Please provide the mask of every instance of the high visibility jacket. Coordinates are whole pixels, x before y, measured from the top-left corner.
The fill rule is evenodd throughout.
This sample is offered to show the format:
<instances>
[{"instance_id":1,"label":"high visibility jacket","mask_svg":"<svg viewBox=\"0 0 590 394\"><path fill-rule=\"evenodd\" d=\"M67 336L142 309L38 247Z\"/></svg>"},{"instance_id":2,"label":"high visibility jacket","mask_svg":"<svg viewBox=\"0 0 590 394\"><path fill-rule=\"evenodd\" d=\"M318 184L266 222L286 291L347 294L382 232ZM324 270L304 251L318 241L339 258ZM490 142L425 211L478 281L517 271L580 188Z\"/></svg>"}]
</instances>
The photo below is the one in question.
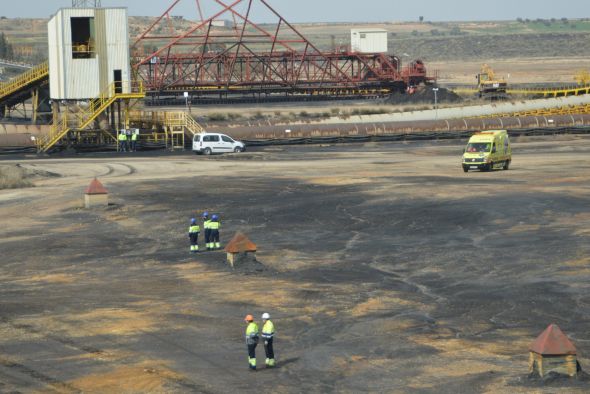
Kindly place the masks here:
<instances>
[{"instance_id":1,"label":"high visibility jacket","mask_svg":"<svg viewBox=\"0 0 590 394\"><path fill-rule=\"evenodd\" d=\"M247 327L245 335L246 339L246 343L249 345L254 345L252 344L258 343L259 335L259 330L258 325L254 322L250 322Z\"/></svg>"},{"instance_id":2,"label":"high visibility jacket","mask_svg":"<svg viewBox=\"0 0 590 394\"><path fill-rule=\"evenodd\" d=\"M192 233L199 233L200 231L200 226L198 225L193 225L189 227L189 234Z\"/></svg>"},{"instance_id":3,"label":"high visibility jacket","mask_svg":"<svg viewBox=\"0 0 590 394\"><path fill-rule=\"evenodd\" d=\"M220 227L220 222L218 221L210 221L208 226L210 226L207 228L214 230L218 230Z\"/></svg>"},{"instance_id":4,"label":"high visibility jacket","mask_svg":"<svg viewBox=\"0 0 590 394\"><path fill-rule=\"evenodd\" d=\"M204 229L208 229L210 228L209 226L211 222L211 221L212 220L208 219L204 221Z\"/></svg>"},{"instance_id":5,"label":"high visibility jacket","mask_svg":"<svg viewBox=\"0 0 590 394\"><path fill-rule=\"evenodd\" d=\"M121 141L126 141L127 139L127 137L125 133L120 133L118 137L118 140Z\"/></svg>"},{"instance_id":6,"label":"high visibility jacket","mask_svg":"<svg viewBox=\"0 0 590 394\"><path fill-rule=\"evenodd\" d=\"M138 137L139 136L135 133L134 132L131 136L132 141L136 141Z\"/></svg>"},{"instance_id":7,"label":"high visibility jacket","mask_svg":"<svg viewBox=\"0 0 590 394\"><path fill-rule=\"evenodd\" d=\"M267 320L264 324L262 330L262 334L261 336L265 339L270 339L274 337L274 325L271 320Z\"/></svg>"}]
</instances>

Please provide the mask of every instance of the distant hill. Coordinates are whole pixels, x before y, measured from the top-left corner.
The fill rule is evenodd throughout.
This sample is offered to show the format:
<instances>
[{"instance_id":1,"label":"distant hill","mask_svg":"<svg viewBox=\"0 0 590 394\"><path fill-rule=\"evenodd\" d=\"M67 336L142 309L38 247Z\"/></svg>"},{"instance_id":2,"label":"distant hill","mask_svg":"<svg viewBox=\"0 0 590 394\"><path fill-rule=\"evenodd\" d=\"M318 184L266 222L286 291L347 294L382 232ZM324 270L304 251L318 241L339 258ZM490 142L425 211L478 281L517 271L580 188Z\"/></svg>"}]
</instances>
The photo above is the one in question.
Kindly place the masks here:
<instances>
[{"instance_id":1,"label":"distant hill","mask_svg":"<svg viewBox=\"0 0 590 394\"><path fill-rule=\"evenodd\" d=\"M554 57L561 58L590 56L590 20L586 18L574 20L565 19L474 22L392 22L372 24L331 23L297 24L296 28L312 42L322 50L331 50L336 47L348 47L351 28L376 27L386 29L389 33L390 51L401 57L405 61L416 58L421 58L427 61L496 59L506 59L528 57ZM0 32L4 32L10 43L12 43L20 57L23 61L38 62L47 57L47 19L13 19L1 17L0 22ZM134 17L129 17L129 30L132 40L149 26L156 18L151 17ZM173 33L180 33L186 30L193 22L178 17L171 20ZM267 25L268 30L273 31L273 27Z\"/></svg>"}]
</instances>

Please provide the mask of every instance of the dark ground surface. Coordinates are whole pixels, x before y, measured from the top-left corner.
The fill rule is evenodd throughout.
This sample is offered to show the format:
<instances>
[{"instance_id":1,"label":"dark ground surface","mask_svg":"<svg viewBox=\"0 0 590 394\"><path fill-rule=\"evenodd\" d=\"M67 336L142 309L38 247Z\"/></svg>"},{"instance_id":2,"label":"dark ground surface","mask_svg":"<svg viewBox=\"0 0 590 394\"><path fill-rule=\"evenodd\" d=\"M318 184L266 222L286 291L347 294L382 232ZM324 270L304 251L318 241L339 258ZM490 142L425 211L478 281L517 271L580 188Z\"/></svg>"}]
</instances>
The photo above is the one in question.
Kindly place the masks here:
<instances>
[{"instance_id":1,"label":"dark ground surface","mask_svg":"<svg viewBox=\"0 0 590 394\"><path fill-rule=\"evenodd\" d=\"M34 189L0 191L1 242L0 285L0 392L419 392L427 393L520 392L589 392L588 379L528 380L528 345L549 323L557 323L577 345L583 367L589 368L590 296L590 139L563 137L558 140L522 140L514 146L515 158L511 171L462 173L459 162L462 147L456 143L384 144L275 148L243 154L209 158L180 155L157 157L102 156L18 161L27 168L47 170L62 177L39 178ZM259 247L258 259L266 269L228 269L222 251L189 256L186 233L188 218L204 210L220 213L223 222L222 241L227 242L236 231L244 231ZM249 373L242 335L244 314L259 315L266 311L274 315L278 368ZM111 193L111 207L90 211L79 209L82 190L97 174ZM259 345L258 360L263 367L264 353Z\"/></svg>"}]
</instances>

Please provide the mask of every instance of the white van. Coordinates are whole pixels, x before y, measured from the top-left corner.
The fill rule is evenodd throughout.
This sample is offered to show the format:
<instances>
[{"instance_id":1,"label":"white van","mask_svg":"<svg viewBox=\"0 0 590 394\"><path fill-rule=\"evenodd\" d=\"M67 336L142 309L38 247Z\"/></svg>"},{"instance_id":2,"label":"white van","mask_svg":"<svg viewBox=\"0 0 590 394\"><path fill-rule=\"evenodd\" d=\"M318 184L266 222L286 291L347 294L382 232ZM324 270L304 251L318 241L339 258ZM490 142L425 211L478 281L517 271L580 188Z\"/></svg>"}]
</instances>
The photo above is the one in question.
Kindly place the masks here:
<instances>
[{"instance_id":1,"label":"white van","mask_svg":"<svg viewBox=\"0 0 590 394\"><path fill-rule=\"evenodd\" d=\"M233 152L237 153L245 151L245 144L239 141L234 140L230 137L224 134L214 133L201 133L195 135L193 139L193 146L192 150L197 154L209 155L215 153L226 153Z\"/></svg>"}]
</instances>

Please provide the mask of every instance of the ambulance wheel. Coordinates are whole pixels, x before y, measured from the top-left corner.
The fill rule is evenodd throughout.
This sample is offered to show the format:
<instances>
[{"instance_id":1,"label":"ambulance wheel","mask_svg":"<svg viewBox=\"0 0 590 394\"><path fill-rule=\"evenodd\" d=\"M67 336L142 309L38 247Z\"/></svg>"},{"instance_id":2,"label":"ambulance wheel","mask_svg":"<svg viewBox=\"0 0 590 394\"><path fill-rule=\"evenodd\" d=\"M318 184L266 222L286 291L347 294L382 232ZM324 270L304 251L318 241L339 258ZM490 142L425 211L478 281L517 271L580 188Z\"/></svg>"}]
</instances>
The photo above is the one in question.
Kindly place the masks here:
<instances>
[{"instance_id":1,"label":"ambulance wheel","mask_svg":"<svg viewBox=\"0 0 590 394\"><path fill-rule=\"evenodd\" d=\"M208 156L209 154L210 156L212 152L210 148L205 148L203 152L203 154Z\"/></svg>"},{"instance_id":2,"label":"ambulance wheel","mask_svg":"<svg viewBox=\"0 0 590 394\"><path fill-rule=\"evenodd\" d=\"M466 174L469 170L469 167L467 166L463 166L463 170Z\"/></svg>"},{"instance_id":3,"label":"ambulance wheel","mask_svg":"<svg viewBox=\"0 0 590 394\"><path fill-rule=\"evenodd\" d=\"M503 170L508 170L510 165L510 160L506 160L508 161L505 161L503 168Z\"/></svg>"}]
</instances>

